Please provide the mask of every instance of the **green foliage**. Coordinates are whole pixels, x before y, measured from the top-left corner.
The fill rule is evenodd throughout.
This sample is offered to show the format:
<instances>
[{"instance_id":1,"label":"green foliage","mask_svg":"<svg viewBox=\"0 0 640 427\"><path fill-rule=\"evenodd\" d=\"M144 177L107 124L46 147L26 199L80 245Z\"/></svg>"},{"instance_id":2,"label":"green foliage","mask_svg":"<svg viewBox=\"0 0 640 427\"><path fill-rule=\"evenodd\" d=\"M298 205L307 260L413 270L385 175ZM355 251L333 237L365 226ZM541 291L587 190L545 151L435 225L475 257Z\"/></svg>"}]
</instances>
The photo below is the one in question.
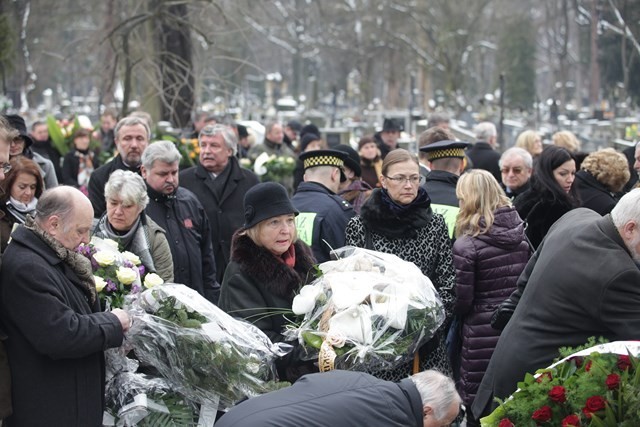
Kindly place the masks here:
<instances>
[{"instance_id":1,"label":"green foliage","mask_svg":"<svg viewBox=\"0 0 640 427\"><path fill-rule=\"evenodd\" d=\"M535 70L536 40L535 28L530 17L525 15L512 18L512 22L507 22L502 27L499 39L497 55L498 73L505 74L505 97L509 105L513 108L522 108L527 109L535 102Z\"/></svg>"},{"instance_id":2,"label":"green foliage","mask_svg":"<svg viewBox=\"0 0 640 427\"><path fill-rule=\"evenodd\" d=\"M575 347L560 347L558 351L560 356L553 361L556 362L570 356L575 353L601 344L605 344L610 341L601 336L597 338L593 336L588 338L587 342L583 345Z\"/></svg>"}]
</instances>

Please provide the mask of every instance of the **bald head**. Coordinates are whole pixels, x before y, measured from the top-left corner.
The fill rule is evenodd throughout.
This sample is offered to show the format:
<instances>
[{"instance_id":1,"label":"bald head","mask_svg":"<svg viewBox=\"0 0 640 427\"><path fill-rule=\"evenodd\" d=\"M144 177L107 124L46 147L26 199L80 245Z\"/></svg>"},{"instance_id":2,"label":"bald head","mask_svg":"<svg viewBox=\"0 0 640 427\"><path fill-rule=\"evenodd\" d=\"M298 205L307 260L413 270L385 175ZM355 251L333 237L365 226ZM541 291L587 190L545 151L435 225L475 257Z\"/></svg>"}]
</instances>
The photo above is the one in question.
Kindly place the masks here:
<instances>
[{"instance_id":1,"label":"bald head","mask_svg":"<svg viewBox=\"0 0 640 427\"><path fill-rule=\"evenodd\" d=\"M38 201L36 208L36 221L38 225L66 248L74 251L80 243L88 243L93 216L93 208L88 198L76 188L68 186L60 186L45 191Z\"/></svg>"}]
</instances>

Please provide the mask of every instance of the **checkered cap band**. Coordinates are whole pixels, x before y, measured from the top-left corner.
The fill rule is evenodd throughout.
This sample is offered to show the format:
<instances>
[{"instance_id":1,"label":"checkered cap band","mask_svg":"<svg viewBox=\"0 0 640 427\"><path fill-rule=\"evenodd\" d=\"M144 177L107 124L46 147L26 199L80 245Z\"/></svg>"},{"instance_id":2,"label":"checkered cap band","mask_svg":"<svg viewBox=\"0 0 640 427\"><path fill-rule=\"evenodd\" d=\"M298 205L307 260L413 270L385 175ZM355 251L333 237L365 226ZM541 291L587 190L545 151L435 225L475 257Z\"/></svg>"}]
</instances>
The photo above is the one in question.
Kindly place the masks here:
<instances>
[{"instance_id":1,"label":"checkered cap band","mask_svg":"<svg viewBox=\"0 0 640 427\"><path fill-rule=\"evenodd\" d=\"M465 156L463 148L449 148L447 149L437 150L426 153L429 161L435 160L443 158L464 158Z\"/></svg>"},{"instance_id":2,"label":"checkered cap band","mask_svg":"<svg viewBox=\"0 0 640 427\"><path fill-rule=\"evenodd\" d=\"M303 163L304 169L320 166L333 166L337 167L342 168L344 164L343 160L337 157L328 155L323 155L321 156L314 156L304 159Z\"/></svg>"}]
</instances>

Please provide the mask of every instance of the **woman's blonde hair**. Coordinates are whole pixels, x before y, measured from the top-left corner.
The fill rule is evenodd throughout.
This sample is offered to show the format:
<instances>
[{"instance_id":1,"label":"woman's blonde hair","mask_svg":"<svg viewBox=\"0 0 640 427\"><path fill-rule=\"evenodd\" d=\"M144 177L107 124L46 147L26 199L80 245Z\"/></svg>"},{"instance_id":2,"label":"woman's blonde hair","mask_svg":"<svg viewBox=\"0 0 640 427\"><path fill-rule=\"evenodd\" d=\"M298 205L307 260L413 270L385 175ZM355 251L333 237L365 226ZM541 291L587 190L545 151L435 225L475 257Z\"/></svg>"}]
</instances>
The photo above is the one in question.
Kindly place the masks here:
<instances>
[{"instance_id":1,"label":"woman's blonde hair","mask_svg":"<svg viewBox=\"0 0 640 427\"><path fill-rule=\"evenodd\" d=\"M534 155L533 151L536 140L540 137L539 133L533 130L526 130L519 134L516 140L515 146L522 148L529 152L532 156Z\"/></svg>"},{"instance_id":2,"label":"woman's blonde hair","mask_svg":"<svg viewBox=\"0 0 640 427\"><path fill-rule=\"evenodd\" d=\"M507 206L511 206L511 202L504 192L495 178L492 174L484 170L474 169L463 174L459 179L456 188L456 195L460 202L460 210L457 217L455 229L456 237L467 235L473 237L486 233L492 227L494 220L494 211L498 208ZM480 224L483 219L485 224Z\"/></svg>"},{"instance_id":3,"label":"woman's blonde hair","mask_svg":"<svg viewBox=\"0 0 640 427\"><path fill-rule=\"evenodd\" d=\"M553 144L557 146L562 147L573 153L578 152L581 148L581 144L575 134L569 131L560 131L553 134L552 138Z\"/></svg>"},{"instance_id":4,"label":"woman's blonde hair","mask_svg":"<svg viewBox=\"0 0 640 427\"><path fill-rule=\"evenodd\" d=\"M616 151L612 148L606 148L590 154L584 159L581 165L581 169L588 172L599 182L605 186L610 192L620 192L628 181L630 177L629 166L626 158L623 154Z\"/></svg>"}]
</instances>

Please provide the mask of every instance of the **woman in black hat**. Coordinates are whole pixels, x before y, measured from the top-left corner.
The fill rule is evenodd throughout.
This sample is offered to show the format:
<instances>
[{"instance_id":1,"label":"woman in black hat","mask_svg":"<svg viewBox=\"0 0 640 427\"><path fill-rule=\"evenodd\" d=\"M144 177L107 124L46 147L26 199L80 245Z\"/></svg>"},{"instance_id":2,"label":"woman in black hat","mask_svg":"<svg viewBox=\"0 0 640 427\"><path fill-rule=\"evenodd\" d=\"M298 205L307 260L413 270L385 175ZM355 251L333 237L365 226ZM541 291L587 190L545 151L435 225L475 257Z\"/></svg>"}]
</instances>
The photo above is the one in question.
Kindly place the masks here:
<instances>
[{"instance_id":1,"label":"woman in black hat","mask_svg":"<svg viewBox=\"0 0 640 427\"><path fill-rule=\"evenodd\" d=\"M291 203L286 190L282 185L272 182L265 182L252 187L246 194L244 200L245 225L233 235L231 250L231 260L225 272L218 306L234 317L242 318L252 323L262 330L274 342L282 342L286 340L282 333L287 322L283 313L290 312L294 296L302 286L313 280L313 268L315 260L309 247L297 238L295 219L298 212ZM313 363L300 361L295 350L277 364L279 379L293 382L300 376L314 370Z\"/></svg>"}]
</instances>

